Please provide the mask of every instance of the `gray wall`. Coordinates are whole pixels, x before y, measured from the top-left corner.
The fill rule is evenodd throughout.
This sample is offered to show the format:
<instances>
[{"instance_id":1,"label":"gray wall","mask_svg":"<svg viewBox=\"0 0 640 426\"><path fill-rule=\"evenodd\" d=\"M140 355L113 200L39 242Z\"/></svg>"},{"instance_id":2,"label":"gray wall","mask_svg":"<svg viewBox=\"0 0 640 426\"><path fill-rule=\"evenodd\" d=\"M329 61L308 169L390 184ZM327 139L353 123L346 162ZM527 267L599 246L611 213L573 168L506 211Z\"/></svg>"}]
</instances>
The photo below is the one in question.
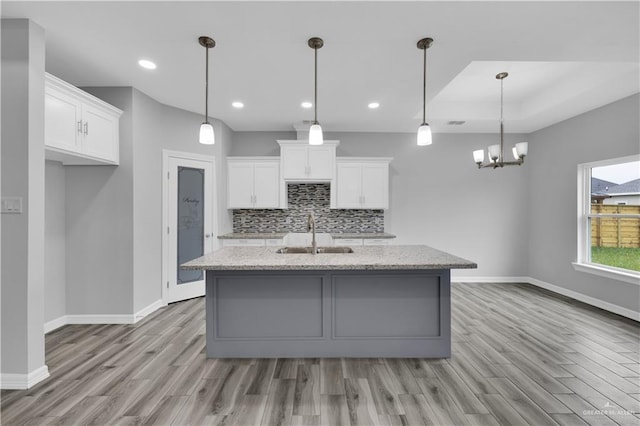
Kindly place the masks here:
<instances>
[{"instance_id":1,"label":"gray wall","mask_svg":"<svg viewBox=\"0 0 640 426\"><path fill-rule=\"evenodd\" d=\"M44 317L45 323L66 315L66 181L66 169L60 162L46 161L45 166L45 265L44 274L45 278L44 287L45 306Z\"/></svg>"},{"instance_id":2,"label":"gray wall","mask_svg":"<svg viewBox=\"0 0 640 426\"><path fill-rule=\"evenodd\" d=\"M131 314L133 310L133 108L133 90L129 88L92 89L93 94L124 111L120 119L120 166L79 166L67 167L66 180L67 202L67 256L66 261L67 283L67 314L74 315L93 314Z\"/></svg>"},{"instance_id":3,"label":"gray wall","mask_svg":"<svg viewBox=\"0 0 640 426\"><path fill-rule=\"evenodd\" d=\"M1 345L1 373L26 375L44 366L44 239L44 72L45 48L44 29L27 20L2 20L1 37L2 78L1 83L2 121L3 125L1 130L2 196L15 196L23 198L23 214L5 214L2 218L2 253L3 257L1 311L2 340Z\"/></svg>"},{"instance_id":4,"label":"gray wall","mask_svg":"<svg viewBox=\"0 0 640 426\"><path fill-rule=\"evenodd\" d=\"M528 161L530 165L529 200L530 215L529 220L529 275L539 280L638 312L640 311L640 286L576 271L571 264L577 257L577 164L637 154L640 152L639 109L640 96L635 95L532 133Z\"/></svg>"},{"instance_id":5,"label":"gray wall","mask_svg":"<svg viewBox=\"0 0 640 426\"><path fill-rule=\"evenodd\" d=\"M214 156L216 159L216 191L218 224L222 234L231 231L230 213L224 207L226 203L226 152L231 141L230 131L226 125L216 120L213 121L216 135L216 143L213 147L198 144L198 134L202 116L161 104L141 92L134 90L134 115L135 119L134 136L134 253L135 260L134 271L134 313L161 298L162 245L162 149Z\"/></svg>"},{"instance_id":6,"label":"gray wall","mask_svg":"<svg viewBox=\"0 0 640 426\"><path fill-rule=\"evenodd\" d=\"M528 238L527 182L530 164L498 170L478 170L472 159L472 151L497 142L497 134L435 134L433 146L417 147L414 133L326 133L324 138L341 140L338 150L338 156L354 156L393 157L390 167L390 208L385 213L385 230L397 235L397 244L426 244L475 261L479 266L477 270L454 271L455 276L493 277L527 276ZM295 139L295 133L257 132L239 132L234 134L231 155L279 155L276 139ZM527 138L509 134L507 138L508 147Z\"/></svg>"}]
</instances>

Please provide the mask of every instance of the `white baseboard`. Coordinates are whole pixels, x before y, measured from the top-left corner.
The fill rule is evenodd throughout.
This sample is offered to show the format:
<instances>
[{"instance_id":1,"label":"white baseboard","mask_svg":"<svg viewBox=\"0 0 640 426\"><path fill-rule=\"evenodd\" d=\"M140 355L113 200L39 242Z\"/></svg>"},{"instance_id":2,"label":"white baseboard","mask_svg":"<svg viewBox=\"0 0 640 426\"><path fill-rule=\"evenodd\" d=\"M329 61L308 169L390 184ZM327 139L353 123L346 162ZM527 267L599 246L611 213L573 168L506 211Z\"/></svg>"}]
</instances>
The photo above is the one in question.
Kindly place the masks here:
<instances>
[{"instance_id":1,"label":"white baseboard","mask_svg":"<svg viewBox=\"0 0 640 426\"><path fill-rule=\"evenodd\" d=\"M44 325L44 333L46 334L50 332L67 324L68 324L66 315L63 315L63 316L47 322Z\"/></svg>"},{"instance_id":2,"label":"white baseboard","mask_svg":"<svg viewBox=\"0 0 640 426\"><path fill-rule=\"evenodd\" d=\"M484 277L462 276L451 276L451 282L458 283L462 283L466 282L473 283L489 283L493 282L498 283L530 283L530 277Z\"/></svg>"},{"instance_id":3,"label":"white baseboard","mask_svg":"<svg viewBox=\"0 0 640 426\"><path fill-rule=\"evenodd\" d=\"M49 377L48 367L45 365L27 374L22 374L0 373L0 389L13 390L23 390L28 389L45 379Z\"/></svg>"},{"instance_id":4,"label":"white baseboard","mask_svg":"<svg viewBox=\"0 0 640 426\"><path fill-rule=\"evenodd\" d=\"M529 278L529 283L563 295L582 302L599 308L636 321L640 321L640 313L620 306L585 295L565 288L561 287L533 278Z\"/></svg>"},{"instance_id":5,"label":"white baseboard","mask_svg":"<svg viewBox=\"0 0 640 426\"><path fill-rule=\"evenodd\" d=\"M451 282L458 283L528 283L574 299L579 301L633 320L640 322L640 313L620 306L585 295L559 286L552 284L530 277L471 277L460 276L456 277L451 277Z\"/></svg>"},{"instance_id":6,"label":"white baseboard","mask_svg":"<svg viewBox=\"0 0 640 426\"><path fill-rule=\"evenodd\" d=\"M139 321L148 315L154 312L160 308L166 306L165 302L164 304L162 300L163 299L159 299L157 300L146 307L140 310L136 313L134 315L134 322L138 322Z\"/></svg>"},{"instance_id":7,"label":"white baseboard","mask_svg":"<svg viewBox=\"0 0 640 426\"><path fill-rule=\"evenodd\" d=\"M133 324L139 321L148 315L166 305L159 299L136 313L132 315L127 314L115 315L102 314L98 315L65 315L50 321L44 324L44 333L46 334L65 325L74 324Z\"/></svg>"}]
</instances>

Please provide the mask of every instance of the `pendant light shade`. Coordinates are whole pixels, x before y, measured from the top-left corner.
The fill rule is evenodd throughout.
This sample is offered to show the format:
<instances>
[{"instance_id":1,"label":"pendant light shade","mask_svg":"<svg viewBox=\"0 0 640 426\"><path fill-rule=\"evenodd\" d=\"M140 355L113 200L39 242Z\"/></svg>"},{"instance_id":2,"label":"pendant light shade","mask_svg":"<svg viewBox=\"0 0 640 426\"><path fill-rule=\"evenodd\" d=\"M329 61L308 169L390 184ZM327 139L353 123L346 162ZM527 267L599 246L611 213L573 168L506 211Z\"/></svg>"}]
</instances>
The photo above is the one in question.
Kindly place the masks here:
<instances>
[{"instance_id":1,"label":"pendant light shade","mask_svg":"<svg viewBox=\"0 0 640 426\"><path fill-rule=\"evenodd\" d=\"M215 136L213 126L209 123L206 122L201 124L199 136L199 143L207 145L211 145L215 144Z\"/></svg>"},{"instance_id":2,"label":"pendant light shade","mask_svg":"<svg viewBox=\"0 0 640 426\"><path fill-rule=\"evenodd\" d=\"M309 134L309 144L312 145L322 145L323 143L323 134L321 126L318 124L314 124L310 127Z\"/></svg>"},{"instance_id":3,"label":"pendant light shade","mask_svg":"<svg viewBox=\"0 0 640 426\"><path fill-rule=\"evenodd\" d=\"M308 40L308 46L314 50L314 119L309 130L309 145L323 145L323 134L321 126L317 119L317 52L319 48L323 47L323 40L318 37L313 37Z\"/></svg>"},{"instance_id":4,"label":"pendant light shade","mask_svg":"<svg viewBox=\"0 0 640 426\"><path fill-rule=\"evenodd\" d=\"M419 128L417 134L417 145L421 146L432 145L432 135L430 126L426 121L426 55L426 51L433 43L433 38L423 38L417 42L417 47L423 51L423 112L422 123Z\"/></svg>"},{"instance_id":5,"label":"pendant light shade","mask_svg":"<svg viewBox=\"0 0 640 426\"><path fill-rule=\"evenodd\" d=\"M431 145L432 143L432 135L430 126L425 123L419 127L417 135L417 144L418 146L422 146Z\"/></svg>"},{"instance_id":6,"label":"pendant light shade","mask_svg":"<svg viewBox=\"0 0 640 426\"><path fill-rule=\"evenodd\" d=\"M198 40L200 45L204 47L206 52L205 79L205 112L204 121L200 127L199 138L199 143L207 145L211 145L215 144L215 136L213 126L208 121L208 88L209 66L209 49L215 47L215 42L212 38L205 36L201 36Z\"/></svg>"}]
</instances>

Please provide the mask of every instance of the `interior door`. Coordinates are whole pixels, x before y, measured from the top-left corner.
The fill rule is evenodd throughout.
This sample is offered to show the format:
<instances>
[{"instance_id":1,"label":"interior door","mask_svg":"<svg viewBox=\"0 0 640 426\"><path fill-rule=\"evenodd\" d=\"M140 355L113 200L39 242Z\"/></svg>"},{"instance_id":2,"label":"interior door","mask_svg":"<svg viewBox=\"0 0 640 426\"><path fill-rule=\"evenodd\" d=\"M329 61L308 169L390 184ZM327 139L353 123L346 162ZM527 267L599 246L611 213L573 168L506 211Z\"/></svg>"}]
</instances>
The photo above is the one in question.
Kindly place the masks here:
<instances>
[{"instance_id":1,"label":"interior door","mask_svg":"<svg viewBox=\"0 0 640 426\"><path fill-rule=\"evenodd\" d=\"M166 268L167 291L165 300L169 303L199 296L203 296L205 292L205 275L203 271L181 270L180 265L211 251L214 249L213 220L213 161L208 161L175 157L169 157L168 164L167 218L167 254L165 258Z\"/></svg>"}]
</instances>

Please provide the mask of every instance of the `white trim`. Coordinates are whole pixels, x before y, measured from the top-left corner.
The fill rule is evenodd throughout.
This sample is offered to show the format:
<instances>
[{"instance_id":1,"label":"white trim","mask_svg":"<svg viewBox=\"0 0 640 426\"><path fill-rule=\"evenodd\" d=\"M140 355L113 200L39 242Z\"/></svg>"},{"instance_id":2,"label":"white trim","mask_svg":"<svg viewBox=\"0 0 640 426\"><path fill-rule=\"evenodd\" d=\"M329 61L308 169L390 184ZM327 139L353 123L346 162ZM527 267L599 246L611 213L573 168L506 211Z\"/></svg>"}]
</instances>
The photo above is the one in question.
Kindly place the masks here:
<instances>
[{"instance_id":1,"label":"white trim","mask_svg":"<svg viewBox=\"0 0 640 426\"><path fill-rule=\"evenodd\" d=\"M207 155L163 149L162 154L162 226L161 230L162 238L161 293L161 301L164 307L169 303L168 283L170 271L168 270L169 260L167 259L169 251L169 239L166 231L169 226L169 183L168 174L170 170L170 158L201 161L212 163L212 195L211 212L213 216L212 223L211 237L214 250L218 248L218 234L219 236L218 224L217 197L218 193L217 182L217 174L216 156Z\"/></svg>"},{"instance_id":2,"label":"white trim","mask_svg":"<svg viewBox=\"0 0 640 426\"><path fill-rule=\"evenodd\" d=\"M49 377L48 367L44 365L28 374L16 374L6 373L0 374L0 389L11 390L24 390L30 388Z\"/></svg>"},{"instance_id":3,"label":"white trim","mask_svg":"<svg viewBox=\"0 0 640 426\"><path fill-rule=\"evenodd\" d=\"M525 276L513 277L484 277L462 276L451 276L451 282L458 283L530 283L530 278Z\"/></svg>"},{"instance_id":4,"label":"white trim","mask_svg":"<svg viewBox=\"0 0 640 426\"><path fill-rule=\"evenodd\" d=\"M131 324L135 323L133 314L97 314L99 315L91 314L83 314L81 315L67 315L67 324Z\"/></svg>"},{"instance_id":5,"label":"white trim","mask_svg":"<svg viewBox=\"0 0 640 426\"><path fill-rule=\"evenodd\" d=\"M561 287L533 278L529 278L531 284L563 295L582 302L599 308L631 319L636 321L640 321L640 313L614 304L591 297L565 288Z\"/></svg>"},{"instance_id":6,"label":"white trim","mask_svg":"<svg viewBox=\"0 0 640 426\"><path fill-rule=\"evenodd\" d=\"M626 282L640 286L640 274L638 273L628 272L627 270L610 268L605 266L601 266L593 264L587 264L575 262L571 262L574 270L586 273L592 274L611 279Z\"/></svg>"},{"instance_id":7,"label":"white trim","mask_svg":"<svg viewBox=\"0 0 640 426\"><path fill-rule=\"evenodd\" d=\"M165 306L168 306L161 300L163 299L159 299L146 307L140 310L134 314L134 322L138 322L148 315Z\"/></svg>"},{"instance_id":8,"label":"white trim","mask_svg":"<svg viewBox=\"0 0 640 426\"><path fill-rule=\"evenodd\" d=\"M44 325L44 333L46 334L68 324L67 316L65 315L47 322Z\"/></svg>"},{"instance_id":9,"label":"white trim","mask_svg":"<svg viewBox=\"0 0 640 426\"><path fill-rule=\"evenodd\" d=\"M534 285L568 297L599 308L622 316L640 322L640 313L627 308L604 301L555 285L530 277L468 277L460 276L451 278L451 283L526 283Z\"/></svg>"},{"instance_id":10,"label":"white trim","mask_svg":"<svg viewBox=\"0 0 640 426\"><path fill-rule=\"evenodd\" d=\"M138 322L148 315L154 312L160 308L166 306L160 298L146 307L145 307L132 315L111 315L107 314L91 315L65 315L50 321L44 324L44 334L51 332L63 326L71 324L134 324Z\"/></svg>"}]
</instances>

